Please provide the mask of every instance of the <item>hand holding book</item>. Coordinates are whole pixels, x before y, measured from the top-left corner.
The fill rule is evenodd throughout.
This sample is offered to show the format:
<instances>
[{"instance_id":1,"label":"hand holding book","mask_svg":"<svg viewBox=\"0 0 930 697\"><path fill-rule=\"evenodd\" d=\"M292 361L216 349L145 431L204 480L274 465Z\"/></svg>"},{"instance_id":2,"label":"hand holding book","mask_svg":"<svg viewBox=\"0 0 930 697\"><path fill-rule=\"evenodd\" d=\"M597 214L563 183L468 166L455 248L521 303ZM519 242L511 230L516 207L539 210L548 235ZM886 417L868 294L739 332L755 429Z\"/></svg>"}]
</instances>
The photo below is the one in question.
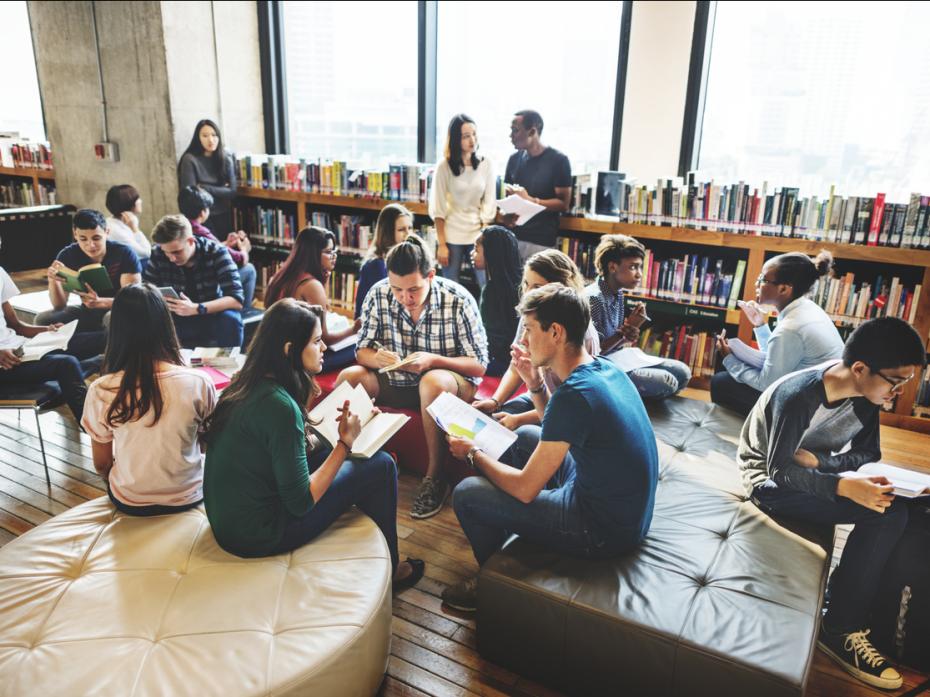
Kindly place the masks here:
<instances>
[{"instance_id":1,"label":"hand holding book","mask_svg":"<svg viewBox=\"0 0 930 697\"><path fill-rule=\"evenodd\" d=\"M355 441L358 437L361 431L361 421L358 415L352 412L350 406L350 402L347 398L343 403L342 407L338 408L339 416L335 418L338 425L338 442L342 442L347 448L349 454ZM374 407L371 414L379 413L381 412Z\"/></svg>"}]
</instances>

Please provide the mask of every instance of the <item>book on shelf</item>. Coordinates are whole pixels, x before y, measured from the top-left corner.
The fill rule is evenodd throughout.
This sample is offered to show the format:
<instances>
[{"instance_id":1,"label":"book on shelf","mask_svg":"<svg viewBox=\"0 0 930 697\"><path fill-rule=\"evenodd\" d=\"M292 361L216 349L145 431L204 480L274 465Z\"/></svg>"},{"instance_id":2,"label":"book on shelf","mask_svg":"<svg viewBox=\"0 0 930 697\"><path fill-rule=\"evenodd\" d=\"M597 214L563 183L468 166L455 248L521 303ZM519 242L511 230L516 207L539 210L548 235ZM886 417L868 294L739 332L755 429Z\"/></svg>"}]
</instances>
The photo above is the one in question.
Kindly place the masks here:
<instances>
[{"instance_id":1,"label":"book on shelf","mask_svg":"<svg viewBox=\"0 0 930 697\"><path fill-rule=\"evenodd\" d=\"M684 324L662 330L650 326L641 332L638 344L644 353L662 358L678 360L688 365L694 377L713 376L715 369L717 356L716 345L716 333L707 331L697 331L692 327Z\"/></svg>"},{"instance_id":2,"label":"book on shelf","mask_svg":"<svg viewBox=\"0 0 930 697\"><path fill-rule=\"evenodd\" d=\"M0 167L15 168L49 170L53 169L51 148L48 142L33 141L13 135L2 134L0 138Z\"/></svg>"},{"instance_id":3,"label":"book on shelf","mask_svg":"<svg viewBox=\"0 0 930 697\"><path fill-rule=\"evenodd\" d=\"M357 385L353 388L347 382L343 382L309 412L310 428L331 447L335 447L339 440L338 419L344 403L348 401L351 412L359 417L363 428L352 445L351 458L370 458L411 418L405 414L380 412L375 409L372 401L361 385Z\"/></svg>"},{"instance_id":4,"label":"book on shelf","mask_svg":"<svg viewBox=\"0 0 930 697\"><path fill-rule=\"evenodd\" d=\"M0 183L0 205L7 208L12 207L29 207L41 205L57 205L57 196L55 186L47 182L39 182L38 186L34 188L31 181L19 180L12 180Z\"/></svg>"},{"instance_id":5,"label":"book on shelf","mask_svg":"<svg viewBox=\"0 0 930 697\"><path fill-rule=\"evenodd\" d=\"M857 284L855 274L850 272L840 277L821 277L815 283L809 295L834 321L855 326L868 319L890 316L902 319L911 324L915 321L922 288L921 284L916 284L911 288L906 287L896 275L890 279L879 274L872 282L861 281Z\"/></svg>"},{"instance_id":6,"label":"book on shelf","mask_svg":"<svg viewBox=\"0 0 930 697\"><path fill-rule=\"evenodd\" d=\"M284 246L291 246L298 232L297 227L296 214L282 208L273 206L251 205L245 202L238 201L233 210L233 220L234 228L247 232L252 242L263 243Z\"/></svg>"},{"instance_id":7,"label":"book on shelf","mask_svg":"<svg viewBox=\"0 0 930 697\"><path fill-rule=\"evenodd\" d=\"M62 287L66 292L87 293L87 284L97 293L112 290L113 286L106 268L98 263L83 266L76 271L63 266L56 272L56 276L62 280Z\"/></svg>"}]
</instances>

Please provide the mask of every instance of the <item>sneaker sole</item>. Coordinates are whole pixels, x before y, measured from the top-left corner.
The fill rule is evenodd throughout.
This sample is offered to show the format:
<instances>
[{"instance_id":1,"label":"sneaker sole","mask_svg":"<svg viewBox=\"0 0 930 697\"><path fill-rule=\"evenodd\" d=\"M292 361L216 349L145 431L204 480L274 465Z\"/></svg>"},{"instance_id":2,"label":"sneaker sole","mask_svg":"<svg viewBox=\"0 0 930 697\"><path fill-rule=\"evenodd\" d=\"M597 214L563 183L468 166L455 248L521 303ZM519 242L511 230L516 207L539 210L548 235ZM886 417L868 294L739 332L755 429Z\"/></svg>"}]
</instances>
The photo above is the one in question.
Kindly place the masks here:
<instances>
[{"instance_id":1,"label":"sneaker sole","mask_svg":"<svg viewBox=\"0 0 930 697\"><path fill-rule=\"evenodd\" d=\"M459 604L453 603L443 599L442 602L447 606L458 611L468 613L474 613L477 611L477 607L469 607Z\"/></svg>"},{"instance_id":2,"label":"sneaker sole","mask_svg":"<svg viewBox=\"0 0 930 697\"><path fill-rule=\"evenodd\" d=\"M895 681L881 678L860 670L846 662L843 658L839 656L826 645L822 642L818 640L818 648L830 657L846 672L863 682L880 689L893 690L900 688L903 683L903 677Z\"/></svg>"}]
</instances>

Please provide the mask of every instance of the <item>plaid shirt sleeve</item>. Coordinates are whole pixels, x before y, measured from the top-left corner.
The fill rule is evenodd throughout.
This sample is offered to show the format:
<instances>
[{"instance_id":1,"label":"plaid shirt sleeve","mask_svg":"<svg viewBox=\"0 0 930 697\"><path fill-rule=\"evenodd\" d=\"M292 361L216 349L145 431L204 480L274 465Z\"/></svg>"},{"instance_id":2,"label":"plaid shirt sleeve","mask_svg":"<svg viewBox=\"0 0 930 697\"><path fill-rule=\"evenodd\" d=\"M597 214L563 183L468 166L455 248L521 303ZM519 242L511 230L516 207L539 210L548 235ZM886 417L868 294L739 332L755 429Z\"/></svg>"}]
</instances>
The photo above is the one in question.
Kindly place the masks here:
<instances>
[{"instance_id":1,"label":"plaid shirt sleeve","mask_svg":"<svg viewBox=\"0 0 930 697\"><path fill-rule=\"evenodd\" d=\"M380 290L380 284L376 284L369 291L365 297L360 317L362 321L355 350L363 348L373 348L373 343L377 341L382 342L382 315L387 312L383 294Z\"/></svg>"},{"instance_id":2,"label":"plaid shirt sleeve","mask_svg":"<svg viewBox=\"0 0 930 697\"><path fill-rule=\"evenodd\" d=\"M484 326L481 319L477 303L470 294L466 293L462 295L462 300L457 317L457 333L465 355L476 359L482 366L487 367L489 362L487 338Z\"/></svg>"},{"instance_id":3,"label":"plaid shirt sleeve","mask_svg":"<svg viewBox=\"0 0 930 697\"><path fill-rule=\"evenodd\" d=\"M217 244L212 254L211 261L222 296L235 298L240 304L244 302L244 294L240 276L236 265L225 246Z\"/></svg>"}]
</instances>

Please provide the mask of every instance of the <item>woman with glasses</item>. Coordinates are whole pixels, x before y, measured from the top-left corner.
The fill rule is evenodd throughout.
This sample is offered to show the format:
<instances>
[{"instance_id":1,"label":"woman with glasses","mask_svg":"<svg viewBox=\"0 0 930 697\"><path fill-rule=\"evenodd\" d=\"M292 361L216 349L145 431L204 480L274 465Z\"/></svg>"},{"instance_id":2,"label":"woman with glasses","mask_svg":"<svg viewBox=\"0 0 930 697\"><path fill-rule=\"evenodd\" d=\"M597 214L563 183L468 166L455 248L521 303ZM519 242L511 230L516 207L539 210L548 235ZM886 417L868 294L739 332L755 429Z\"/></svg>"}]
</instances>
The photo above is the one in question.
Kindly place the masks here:
<instances>
[{"instance_id":1,"label":"woman with glasses","mask_svg":"<svg viewBox=\"0 0 930 697\"><path fill-rule=\"evenodd\" d=\"M756 302L739 303L753 327L756 340L765 356L764 364L758 368L745 363L732 354L726 338L719 337L717 343L718 352L723 356L724 370L713 376L711 383L711 397L714 402L745 415L749 413L762 391L782 376L842 356L843 342L833 322L823 309L806 296L816 281L831 270L833 261L829 252L823 251L814 259L797 252L779 255L766 262L756 282ZM760 306L773 306L779 315L774 331L767 324L767 313Z\"/></svg>"},{"instance_id":2,"label":"woman with glasses","mask_svg":"<svg viewBox=\"0 0 930 697\"><path fill-rule=\"evenodd\" d=\"M357 319L345 329L331 331L327 320L330 315L327 287L338 257L334 233L323 228L311 226L305 228L298 233L293 247L288 257L269 283L264 296L264 307L269 307L278 300L288 297L323 307L326 311L322 314L322 334L324 343L329 346L359 331L361 321ZM324 357L328 369L341 368L354 362L355 345L336 351L328 349Z\"/></svg>"}]
</instances>

